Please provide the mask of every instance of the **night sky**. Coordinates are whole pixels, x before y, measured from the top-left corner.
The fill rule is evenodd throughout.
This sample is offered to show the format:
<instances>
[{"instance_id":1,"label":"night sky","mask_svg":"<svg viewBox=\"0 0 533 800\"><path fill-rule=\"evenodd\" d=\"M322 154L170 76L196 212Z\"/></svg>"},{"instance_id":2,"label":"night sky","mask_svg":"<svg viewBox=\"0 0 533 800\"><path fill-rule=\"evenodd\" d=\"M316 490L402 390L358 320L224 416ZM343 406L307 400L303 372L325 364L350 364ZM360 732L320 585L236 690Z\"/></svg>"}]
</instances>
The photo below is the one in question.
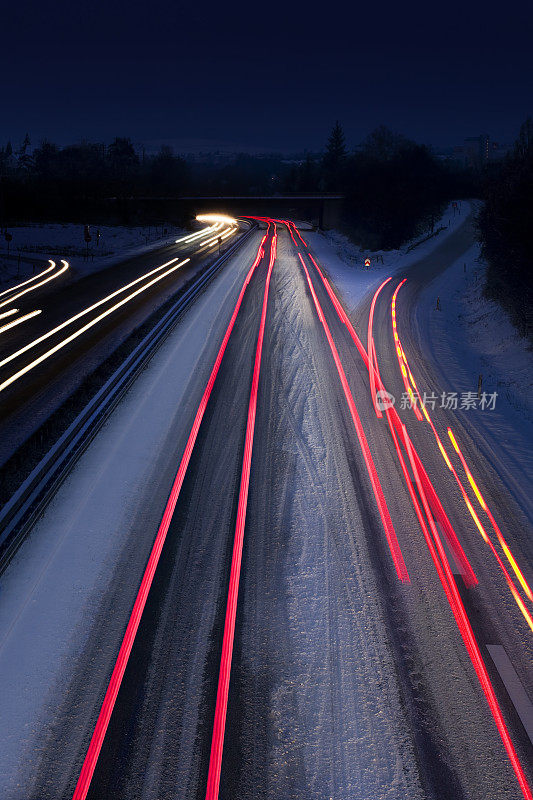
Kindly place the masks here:
<instances>
[{"instance_id":1,"label":"night sky","mask_svg":"<svg viewBox=\"0 0 533 800\"><path fill-rule=\"evenodd\" d=\"M439 147L461 143L465 136L488 132L495 141L512 142L523 119L533 112L533 2L508 0L497 5L489 2L382 2L343 4L338 2L277 4L181 2L91 2L19 0L2 9L2 75L0 145L10 138L17 145L27 130L34 145L44 137L63 144L82 140L107 141L120 134L152 146L164 140L185 151L223 148L291 151L321 148L336 118L343 124L349 144L353 146L381 122L417 140Z\"/></svg>"}]
</instances>

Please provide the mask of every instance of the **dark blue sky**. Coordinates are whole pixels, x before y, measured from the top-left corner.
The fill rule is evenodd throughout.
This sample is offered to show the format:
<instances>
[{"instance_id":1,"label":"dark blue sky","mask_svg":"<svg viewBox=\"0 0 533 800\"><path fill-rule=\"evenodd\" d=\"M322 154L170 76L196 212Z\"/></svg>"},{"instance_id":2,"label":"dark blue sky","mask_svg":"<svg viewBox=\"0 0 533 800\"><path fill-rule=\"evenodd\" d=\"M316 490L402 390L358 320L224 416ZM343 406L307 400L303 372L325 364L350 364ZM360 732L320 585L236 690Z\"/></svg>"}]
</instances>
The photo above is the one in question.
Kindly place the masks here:
<instances>
[{"instance_id":1,"label":"dark blue sky","mask_svg":"<svg viewBox=\"0 0 533 800\"><path fill-rule=\"evenodd\" d=\"M496 6L487 2L416 2L330 3L225 4L218 7L210 2L113 2L61 0L47 4L33 0L18 0L2 10L2 76L0 144L11 138L16 144L27 130L34 144L45 136L62 144L85 139L107 141L116 135L127 135L137 142L173 141L187 151L200 142L203 150L222 145L273 150L317 149L322 146L335 119L342 121L350 144L355 144L381 122L418 140L441 146L461 142L464 137L487 131L495 140L513 141L522 120L533 111L533 3L508 0Z\"/></svg>"}]
</instances>

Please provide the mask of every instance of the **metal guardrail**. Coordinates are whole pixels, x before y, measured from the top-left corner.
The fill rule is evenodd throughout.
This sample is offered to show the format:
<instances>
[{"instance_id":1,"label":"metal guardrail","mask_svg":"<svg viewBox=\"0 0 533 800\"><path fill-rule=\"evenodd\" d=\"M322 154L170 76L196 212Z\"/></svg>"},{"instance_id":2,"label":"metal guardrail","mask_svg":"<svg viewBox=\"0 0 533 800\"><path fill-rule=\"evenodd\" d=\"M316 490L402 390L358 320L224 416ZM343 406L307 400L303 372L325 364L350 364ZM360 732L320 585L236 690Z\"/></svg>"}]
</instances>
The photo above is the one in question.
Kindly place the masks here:
<instances>
[{"instance_id":1,"label":"metal guardrail","mask_svg":"<svg viewBox=\"0 0 533 800\"><path fill-rule=\"evenodd\" d=\"M36 466L0 511L0 574L4 571L29 532L34 521L41 513L73 465L89 444L145 364L172 329L182 315L225 263L255 231L257 225L252 225L249 231L244 234L192 284L146 335L86 405L66 430Z\"/></svg>"}]
</instances>

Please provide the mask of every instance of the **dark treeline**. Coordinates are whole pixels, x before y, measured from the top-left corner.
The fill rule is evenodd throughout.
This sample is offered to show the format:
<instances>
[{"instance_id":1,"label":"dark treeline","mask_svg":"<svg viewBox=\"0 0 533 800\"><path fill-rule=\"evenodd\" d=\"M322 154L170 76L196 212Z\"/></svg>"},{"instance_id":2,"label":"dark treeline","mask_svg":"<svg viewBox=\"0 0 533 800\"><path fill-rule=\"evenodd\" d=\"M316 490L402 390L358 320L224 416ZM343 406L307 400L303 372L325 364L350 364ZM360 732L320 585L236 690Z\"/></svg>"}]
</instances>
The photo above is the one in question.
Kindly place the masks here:
<instances>
[{"instance_id":1,"label":"dark treeline","mask_svg":"<svg viewBox=\"0 0 533 800\"><path fill-rule=\"evenodd\" d=\"M533 121L529 118L522 126L513 150L499 168L488 176L483 193L484 203L478 216L478 225L483 255L487 262L486 294L492 299L500 302L509 313L522 335L533 338L532 304L533 242Z\"/></svg>"},{"instance_id":2,"label":"dark treeline","mask_svg":"<svg viewBox=\"0 0 533 800\"><path fill-rule=\"evenodd\" d=\"M164 145L158 153L148 155L135 149L130 139L117 137L110 145L86 143L62 147L45 140L33 150L28 135L15 150L10 143L0 148L0 228L24 221L48 221L118 223L142 223L155 221L143 217L151 206L119 201L126 198L173 198L186 195L247 195L328 192L344 194L342 228L354 241L368 249L390 249L432 229L447 202L457 198L482 196L485 201L478 219L479 236L488 265L486 294L504 305L523 334L531 335L531 262L533 253L533 125L530 119L523 126L513 151L505 160L474 171L461 168L456 162L440 160L426 147L380 126L354 151L349 151L340 123L336 123L322 153L289 158L277 154L257 156L242 154L226 159L214 155L203 160L183 158Z\"/></svg>"},{"instance_id":3,"label":"dark treeline","mask_svg":"<svg viewBox=\"0 0 533 800\"><path fill-rule=\"evenodd\" d=\"M129 219L110 219L110 215L120 213L121 206L109 198L172 197L187 195L224 194L254 195L299 192L342 192L346 197L343 225L346 232L358 242L372 248L392 248L428 227L448 199L472 193L472 181L436 159L428 149L382 128L375 131L355 153L349 153L341 126L336 123L323 154L310 154L300 159L273 155L265 156L237 155L230 160L188 160L174 154L169 147L162 147L156 155L139 154L128 138L117 138L109 145L85 143L63 147L44 141L32 151L29 137L14 151L10 144L0 149L0 227L22 220L41 219L83 222L88 218L121 222L144 221Z\"/></svg>"},{"instance_id":4,"label":"dark treeline","mask_svg":"<svg viewBox=\"0 0 533 800\"><path fill-rule=\"evenodd\" d=\"M357 243L369 249L394 249L418 234L431 229L448 201L455 198L470 197L478 191L479 177L451 162L439 161L427 147L416 143L381 126L372 133L353 154L348 151L341 126L337 122L328 141L323 158L315 165L308 161L292 172L291 178L297 189L340 191L346 196L343 225L345 232Z\"/></svg>"},{"instance_id":5,"label":"dark treeline","mask_svg":"<svg viewBox=\"0 0 533 800\"><path fill-rule=\"evenodd\" d=\"M100 221L131 223L145 220L124 218L124 205L113 201L129 198L154 198L209 194L271 194L283 191L289 167L280 155L256 157L240 153L228 161L217 162L216 157L202 161L189 160L174 154L170 147L162 146L158 153L149 155L137 152L129 138L116 138L110 145L85 143L61 147L45 140L31 152L31 140L27 136L16 152L9 143L0 150L0 227L24 220L60 220L78 222L96 217Z\"/></svg>"},{"instance_id":6,"label":"dark treeline","mask_svg":"<svg viewBox=\"0 0 533 800\"><path fill-rule=\"evenodd\" d=\"M110 198L117 197L164 195L189 189L188 164L181 158L174 156L170 148L162 147L157 155L147 158L138 156L129 138L117 138L109 145L85 143L60 148L49 141L44 141L30 153L30 138L26 137L20 148L15 153L10 143L0 150L0 220L4 225L20 220L45 219L83 222L87 215L97 211L103 219L106 212L104 202Z\"/></svg>"}]
</instances>

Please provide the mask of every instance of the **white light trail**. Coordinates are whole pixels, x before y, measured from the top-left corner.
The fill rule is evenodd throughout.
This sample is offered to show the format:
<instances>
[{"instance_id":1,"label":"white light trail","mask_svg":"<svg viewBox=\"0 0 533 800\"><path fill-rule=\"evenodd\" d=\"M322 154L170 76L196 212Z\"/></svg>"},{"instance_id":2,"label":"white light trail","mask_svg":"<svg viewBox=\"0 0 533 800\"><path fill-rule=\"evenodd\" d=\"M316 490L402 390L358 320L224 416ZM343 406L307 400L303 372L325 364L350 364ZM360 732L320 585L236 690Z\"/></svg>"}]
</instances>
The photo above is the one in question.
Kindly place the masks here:
<instances>
[{"instance_id":1,"label":"white light trail","mask_svg":"<svg viewBox=\"0 0 533 800\"><path fill-rule=\"evenodd\" d=\"M214 223L218 222L227 225L238 225L237 220L226 215L216 214L201 214L196 216L196 220L202 222L210 222Z\"/></svg>"},{"instance_id":2,"label":"white light trail","mask_svg":"<svg viewBox=\"0 0 533 800\"><path fill-rule=\"evenodd\" d=\"M18 313L18 309L14 308L6 312L0 313L0 320L8 317L14 315L12 314Z\"/></svg>"},{"instance_id":3,"label":"white light trail","mask_svg":"<svg viewBox=\"0 0 533 800\"><path fill-rule=\"evenodd\" d=\"M63 267L58 270L58 271L37 283L19 292L0 302L0 308L11 303L22 296L57 278L69 268L68 261L62 260ZM55 262L50 261L54 268L55 266ZM46 270L41 275L48 271L50 270Z\"/></svg>"},{"instance_id":4,"label":"white light trail","mask_svg":"<svg viewBox=\"0 0 533 800\"><path fill-rule=\"evenodd\" d=\"M0 392L41 363L98 323L114 311L128 302L165 277L181 267L191 260L188 258L172 267L165 272L157 276L108 309L103 312L49 350L11 376L0 384Z\"/></svg>"},{"instance_id":5,"label":"white light trail","mask_svg":"<svg viewBox=\"0 0 533 800\"><path fill-rule=\"evenodd\" d=\"M54 261L48 260L51 266L47 268L42 272L14 286L4 290L0 293L0 297L6 294L13 292L22 287L38 279L54 270L56 265Z\"/></svg>"},{"instance_id":6,"label":"white light trail","mask_svg":"<svg viewBox=\"0 0 533 800\"><path fill-rule=\"evenodd\" d=\"M179 260L175 258L141 276L128 284L124 286L68 319L56 327L26 345L0 361L0 368L14 359L31 349L74 322L130 288L145 279Z\"/></svg>"},{"instance_id":7,"label":"white light trail","mask_svg":"<svg viewBox=\"0 0 533 800\"><path fill-rule=\"evenodd\" d=\"M176 240L176 243L190 242L197 239L207 235L214 230L222 226L221 225L217 226L213 225L202 230L186 236Z\"/></svg>"},{"instance_id":8,"label":"white light trail","mask_svg":"<svg viewBox=\"0 0 533 800\"><path fill-rule=\"evenodd\" d=\"M146 273L79 312L0 361L0 368L29 351L70 325L134 286L154 275L157 276L87 323L53 347L5 380L0 385L0 392L58 351L120 307L191 260L188 258L176 264L179 258L174 258L164 264ZM199 246L199 251L212 244L233 235L238 224L236 219L222 215L198 215L197 220L214 223L207 228L178 240L176 243L196 241ZM69 265L66 261L62 261L64 266L60 271L4 302L9 303L17 297L56 277L67 269ZM14 321L0 330L4 330L37 314L40 310ZM55 266L53 261L51 267L31 281L35 280L50 272ZM16 313L16 309L5 312L5 317ZM14 287L11 291L16 290L30 281ZM212 236L205 242L200 240L207 236Z\"/></svg>"},{"instance_id":9,"label":"white light trail","mask_svg":"<svg viewBox=\"0 0 533 800\"><path fill-rule=\"evenodd\" d=\"M42 310L35 310L24 315L0 327L0 333L4 332L41 313L42 313Z\"/></svg>"}]
</instances>

